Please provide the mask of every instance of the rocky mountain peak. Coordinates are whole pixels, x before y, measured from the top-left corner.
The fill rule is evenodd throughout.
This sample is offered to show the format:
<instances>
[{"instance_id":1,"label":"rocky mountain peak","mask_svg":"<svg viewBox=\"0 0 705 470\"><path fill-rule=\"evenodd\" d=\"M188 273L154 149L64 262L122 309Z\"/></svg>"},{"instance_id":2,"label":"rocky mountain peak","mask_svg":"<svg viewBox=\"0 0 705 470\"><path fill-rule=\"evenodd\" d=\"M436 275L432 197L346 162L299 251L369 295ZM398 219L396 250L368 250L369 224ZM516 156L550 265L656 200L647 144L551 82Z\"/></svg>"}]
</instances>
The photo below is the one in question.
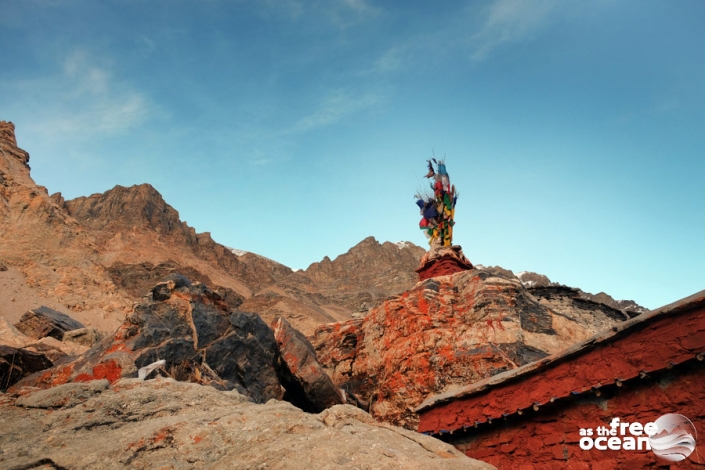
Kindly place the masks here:
<instances>
[{"instance_id":1,"label":"rocky mountain peak","mask_svg":"<svg viewBox=\"0 0 705 470\"><path fill-rule=\"evenodd\" d=\"M0 121L0 141L7 142L10 146L15 147L17 146L15 135L15 127L12 122L4 121Z\"/></svg>"},{"instance_id":2,"label":"rocky mountain peak","mask_svg":"<svg viewBox=\"0 0 705 470\"><path fill-rule=\"evenodd\" d=\"M378 242L374 236L368 236L356 245L353 249L366 246L380 246L380 243Z\"/></svg>"},{"instance_id":3,"label":"rocky mountain peak","mask_svg":"<svg viewBox=\"0 0 705 470\"><path fill-rule=\"evenodd\" d=\"M17 147L14 123L6 121L0 121L0 188L3 186L8 187L11 180L17 180L22 184L35 184L29 177L29 153Z\"/></svg>"},{"instance_id":4,"label":"rocky mountain peak","mask_svg":"<svg viewBox=\"0 0 705 470\"><path fill-rule=\"evenodd\" d=\"M162 233L170 233L181 225L179 214L174 208L167 204L159 192L149 184L142 184L125 187L118 185L104 193L99 193L86 197L81 197L64 202L64 206L70 214L85 225L97 229L101 229L109 225L118 225L147 228Z\"/></svg>"},{"instance_id":5,"label":"rocky mountain peak","mask_svg":"<svg viewBox=\"0 0 705 470\"><path fill-rule=\"evenodd\" d=\"M400 249L399 245L389 242L380 243L371 235L360 242L345 253L337 257L332 261L326 255L321 262L311 264L305 271L308 277L317 282L333 282L357 279L357 280L366 279L378 274L401 270L405 272L413 272L425 250L410 243L405 249Z\"/></svg>"}]
</instances>

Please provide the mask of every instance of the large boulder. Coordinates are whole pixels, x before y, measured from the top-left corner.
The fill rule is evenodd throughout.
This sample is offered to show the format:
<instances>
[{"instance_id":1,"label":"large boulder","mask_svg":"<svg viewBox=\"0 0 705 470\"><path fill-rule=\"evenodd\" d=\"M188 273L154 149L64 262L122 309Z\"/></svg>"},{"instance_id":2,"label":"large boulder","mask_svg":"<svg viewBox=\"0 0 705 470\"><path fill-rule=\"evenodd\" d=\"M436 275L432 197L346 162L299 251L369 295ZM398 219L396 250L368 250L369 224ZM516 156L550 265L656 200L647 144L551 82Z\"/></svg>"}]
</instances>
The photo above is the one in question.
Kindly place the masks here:
<instances>
[{"instance_id":1,"label":"large boulder","mask_svg":"<svg viewBox=\"0 0 705 470\"><path fill-rule=\"evenodd\" d=\"M254 404L236 391L224 392L208 387L165 379L149 380L123 379L109 385L107 381L97 381L87 384L69 384L42 391L34 391L15 400L11 396L0 401L0 422L4 424L0 437L0 468L36 468L41 467L81 469L167 468L184 469L196 468L241 469L267 468L282 469L366 469L379 468L398 469L491 470L493 466L469 458L449 445L433 438L374 421L367 413L348 405L336 406L319 414L307 414L288 403L273 400L263 404Z\"/></svg>"},{"instance_id":2,"label":"large boulder","mask_svg":"<svg viewBox=\"0 0 705 470\"><path fill-rule=\"evenodd\" d=\"M0 345L0 391L4 391L24 377L32 373L49 368L54 364L43 354L3 345Z\"/></svg>"},{"instance_id":3,"label":"large boulder","mask_svg":"<svg viewBox=\"0 0 705 470\"><path fill-rule=\"evenodd\" d=\"M280 352L280 361L284 374L284 386L287 391L287 399L306 411L319 412L332 406L346 403L343 393L332 381L317 359L314 348L302 333L292 327L284 318L279 318L274 329L275 336Z\"/></svg>"},{"instance_id":4,"label":"large boulder","mask_svg":"<svg viewBox=\"0 0 705 470\"><path fill-rule=\"evenodd\" d=\"M545 357L627 319L626 315L594 303L574 302L570 299L562 302L560 311L551 308L552 304L531 294L516 277L493 270L475 269L421 281L413 288L375 308L363 319L325 325L318 328L312 339L319 361L330 373L335 384L353 393L369 406L370 414L382 420L414 429L418 419L413 409L428 396L444 392L451 388L468 384Z\"/></svg>"},{"instance_id":5,"label":"large boulder","mask_svg":"<svg viewBox=\"0 0 705 470\"><path fill-rule=\"evenodd\" d=\"M91 347L102 339L102 335L94 328L79 328L81 329L72 330L65 332L61 341L74 343L79 345Z\"/></svg>"},{"instance_id":6,"label":"large boulder","mask_svg":"<svg viewBox=\"0 0 705 470\"><path fill-rule=\"evenodd\" d=\"M42 306L24 313L15 327L24 334L35 339L40 339L49 336L61 341L65 332L86 327L84 325L63 313L45 306Z\"/></svg>"}]
</instances>

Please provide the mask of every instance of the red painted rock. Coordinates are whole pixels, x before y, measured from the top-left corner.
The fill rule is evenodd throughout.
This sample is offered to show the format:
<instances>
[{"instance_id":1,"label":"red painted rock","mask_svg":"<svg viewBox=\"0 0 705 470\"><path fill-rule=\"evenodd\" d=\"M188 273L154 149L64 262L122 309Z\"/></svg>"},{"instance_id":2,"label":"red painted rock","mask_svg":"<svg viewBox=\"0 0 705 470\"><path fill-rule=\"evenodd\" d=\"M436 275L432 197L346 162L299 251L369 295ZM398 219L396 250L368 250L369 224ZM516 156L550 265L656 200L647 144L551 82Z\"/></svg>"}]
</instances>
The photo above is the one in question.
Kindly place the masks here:
<instances>
[{"instance_id":1,"label":"red painted rock","mask_svg":"<svg viewBox=\"0 0 705 470\"><path fill-rule=\"evenodd\" d=\"M435 277L453 274L464 271L473 269L473 265L464 255L460 246L448 246L450 247L435 246L423 256L420 262L420 266L416 270L420 281Z\"/></svg>"},{"instance_id":2,"label":"red painted rock","mask_svg":"<svg viewBox=\"0 0 705 470\"><path fill-rule=\"evenodd\" d=\"M291 326L284 318L279 318L273 330L279 347L280 355L280 363L284 372L285 379L283 384L287 391L286 399L305 411L314 412L320 412L334 405L345 404L345 399L339 388L332 381L318 361L313 347L303 334Z\"/></svg>"},{"instance_id":3,"label":"red painted rock","mask_svg":"<svg viewBox=\"0 0 705 470\"><path fill-rule=\"evenodd\" d=\"M587 304L565 302L560 313L530 293L519 280L496 271L476 269L420 281L415 287L373 309L364 319L326 325L317 329L312 340L321 364L328 369L334 382L343 390L350 391L369 404L371 414L381 420L411 428L417 426L418 418L413 409L426 398L519 366L557 352L602 330L617 324L621 321Z\"/></svg>"}]
</instances>

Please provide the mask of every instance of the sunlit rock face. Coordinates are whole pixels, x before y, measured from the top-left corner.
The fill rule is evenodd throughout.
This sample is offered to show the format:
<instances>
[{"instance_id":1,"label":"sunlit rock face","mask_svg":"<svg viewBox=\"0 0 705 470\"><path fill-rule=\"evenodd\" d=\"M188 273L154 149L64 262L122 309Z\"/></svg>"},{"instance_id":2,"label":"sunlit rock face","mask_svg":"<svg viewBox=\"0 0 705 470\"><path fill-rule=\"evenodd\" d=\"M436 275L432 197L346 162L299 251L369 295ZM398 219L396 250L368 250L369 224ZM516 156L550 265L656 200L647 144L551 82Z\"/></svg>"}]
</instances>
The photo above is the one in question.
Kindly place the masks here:
<instances>
[{"instance_id":1,"label":"sunlit rock face","mask_svg":"<svg viewBox=\"0 0 705 470\"><path fill-rule=\"evenodd\" d=\"M432 278L420 282L411 289L371 310L365 318L321 326L316 330L312 341L322 364L328 368L335 382L346 391L355 395L379 419L414 429L418 419L413 409L427 397L523 365L559 351L600 331L626 320L627 316L595 303L571 307L569 299L562 302L560 312L538 299L513 275L504 275L499 270L473 270Z\"/></svg>"}]
</instances>

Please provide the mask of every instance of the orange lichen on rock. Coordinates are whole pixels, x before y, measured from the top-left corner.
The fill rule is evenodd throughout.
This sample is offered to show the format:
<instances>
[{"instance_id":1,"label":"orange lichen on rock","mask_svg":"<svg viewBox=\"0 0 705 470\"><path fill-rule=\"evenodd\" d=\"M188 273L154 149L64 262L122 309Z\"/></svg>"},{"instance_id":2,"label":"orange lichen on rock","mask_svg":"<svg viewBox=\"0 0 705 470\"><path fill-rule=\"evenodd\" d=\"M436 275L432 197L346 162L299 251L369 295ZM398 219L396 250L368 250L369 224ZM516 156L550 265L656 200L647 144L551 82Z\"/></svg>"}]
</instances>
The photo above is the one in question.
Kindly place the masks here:
<instances>
[{"instance_id":1,"label":"orange lichen on rock","mask_svg":"<svg viewBox=\"0 0 705 470\"><path fill-rule=\"evenodd\" d=\"M112 360L96 365L93 370L93 374L96 379L101 379L105 378L111 383L117 380L122 377L122 369L115 361Z\"/></svg>"},{"instance_id":2,"label":"orange lichen on rock","mask_svg":"<svg viewBox=\"0 0 705 470\"><path fill-rule=\"evenodd\" d=\"M414 429L419 420L413 409L431 395L442 393L458 386L462 386L545 357L573 344L576 334L586 337L620 322L600 311L590 312L590 316L578 322L559 315L534 297L517 278L490 270L474 269L424 280L411 289L371 310L364 319L325 325L318 328L311 339L320 362L327 368L336 384L357 397L379 419Z\"/></svg>"}]
</instances>

